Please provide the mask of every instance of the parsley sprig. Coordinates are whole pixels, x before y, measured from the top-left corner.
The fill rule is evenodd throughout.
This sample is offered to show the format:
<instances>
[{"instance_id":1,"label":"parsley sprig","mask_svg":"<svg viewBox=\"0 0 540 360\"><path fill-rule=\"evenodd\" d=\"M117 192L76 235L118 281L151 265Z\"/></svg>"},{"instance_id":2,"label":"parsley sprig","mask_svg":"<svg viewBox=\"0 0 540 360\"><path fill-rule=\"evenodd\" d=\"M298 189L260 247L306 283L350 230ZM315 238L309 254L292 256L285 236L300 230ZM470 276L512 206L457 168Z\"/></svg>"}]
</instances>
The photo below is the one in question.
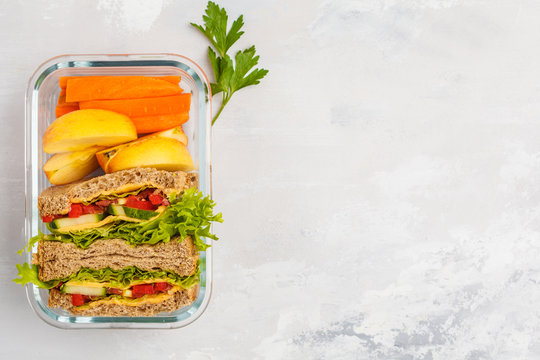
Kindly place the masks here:
<instances>
[{"instance_id":1,"label":"parsley sprig","mask_svg":"<svg viewBox=\"0 0 540 360\"><path fill-rule=\"evenodd\" d=\"M237 52L234 57L234 61L227 53L231 47L245 32L241 30L244 23L242 14L235 20L227 32L228 15L225 9L220 7L215 3L209 0L204 16L203 14L204 27L193 23L190 24L200 30L209 40L211 44L208 49L208 55L214 73L215 81L211 83L211 89L213 96L222 93L222 102L219 110L212 121L213 125L232 96L237 91L248 86L259 84L261 79L265 77L268 72L266 69L253 68L258 64L259 56L255 54L255 46L252 46L247 49Z\"/></svg>"}]
</instances>

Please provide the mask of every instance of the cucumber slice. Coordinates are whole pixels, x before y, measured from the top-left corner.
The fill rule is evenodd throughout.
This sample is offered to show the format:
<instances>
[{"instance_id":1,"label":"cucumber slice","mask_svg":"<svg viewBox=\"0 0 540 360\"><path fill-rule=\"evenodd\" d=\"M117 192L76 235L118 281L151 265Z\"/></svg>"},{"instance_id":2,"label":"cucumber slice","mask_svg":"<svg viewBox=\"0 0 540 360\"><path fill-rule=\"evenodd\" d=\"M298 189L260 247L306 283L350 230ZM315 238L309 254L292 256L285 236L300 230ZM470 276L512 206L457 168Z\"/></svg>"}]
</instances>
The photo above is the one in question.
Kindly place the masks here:
<instances>
[{"instance_id":1,"label":"cucumber slice","mask_svg":"<svg viewBox=\"0 0 540 360\"><path fill-rule=\"evenodd\" d=\"M137 209L123 206L123 209L125 213L125 215L129 217L143 220L147 220L158 215L158 213L154 211Z\"/></svg>"},{"instance_id":2,"label":"cucumber slice","mask_svg":"<svg viewBox=\"0 0 540 360\"><path fill-rule=\"evenodd\" d=\"M61 228L84 224L97 223L103 219L103 214L85 214L87 215L82 215L76 218L68 218L70 217L55 219L53 221L55 228L59 229Z\"/></svg>"},{"instance_id":3,"label":"cucumber slice","mask_svg":"<svg viewBox=\"0 0 540 360\"><path fill-rule=\"evenodd\" d=\"M119 216L125 216L136 219L147 220L158 215L158 212L148 210L144 210L132 208L115 204L110 204L107 211L111 214Z\"/></svg>"},{"instance_id":4,"label":"cucumber slice","mask_svg":"<svg viewBox=\"0 0 540 360\"><path fill-rule=\"evenodd\" d=\"M112 204L110 204L108 208L108 212L114 215L123 216L127 215L126 214L124 211L124 207L120 205Z\"/></svg>"},{"instance_id":5,"label":"cucumber slice","mask_svg":"<svg viewBox=\"0 0 540 360\"><path fill-rule=\"evenodd\" d=\"M64 293L73 294L78 294L90 296L105 296L106 294L106 288L104 287L88 287L77 285L66 285L62 288Z\"/></svg>"}]
</instances>

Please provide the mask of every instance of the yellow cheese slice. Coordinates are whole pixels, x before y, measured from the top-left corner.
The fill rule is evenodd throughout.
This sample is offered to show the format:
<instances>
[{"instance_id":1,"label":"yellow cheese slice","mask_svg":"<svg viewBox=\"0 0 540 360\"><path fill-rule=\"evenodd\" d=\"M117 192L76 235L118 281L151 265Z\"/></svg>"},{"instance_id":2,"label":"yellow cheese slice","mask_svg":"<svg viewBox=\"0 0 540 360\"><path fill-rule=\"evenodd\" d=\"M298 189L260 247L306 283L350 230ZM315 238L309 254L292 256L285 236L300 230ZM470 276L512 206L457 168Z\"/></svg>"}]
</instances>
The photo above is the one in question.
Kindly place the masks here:
<instances>
[{"instance_id":1,"label":"yellow cheese slice","mask_svg":"<svg viewBox=\"0 0 540 360\"><path fill-rule=\"evenodd\" d=\"M101 191L95 196L91 198L75 198L71 199L73 203L77 203L88 202L92 201L100 196L117 195L138 190L144 186L152 185L150 184L127 184L113 190L105 191Z\"/></svg>"},{"instance_id":2,"label":"yellow cheese slice","mask_svg":"<svg viewBox=\"0 0 540 360\"><path fill-rule=\"evenodd\" d=\"M72 311L81 311L104 304L111 304L131 306L138 306L146 304L155 304L160 303L166 300L172 296L175 292L182 290L182 288L178 286L175 286L166 293L150 295L146 295L140 298L135 299L123 298L115 298L99 300L92 301L84 305L77 307L73 307Z\"/></svg>"},{"instance_id":3,"label":"yellow cheese slice","mask_svg":"<svg viewBox=\"0 0 540 360\"><path fill-rule=\"evenodd\" d=\"M70 280L63 285L67 286L81 286L95 288L100 288L104 287L109 288L116 288L124 290L129 289L131 286L136 285L150 283L166 282L169 280L166 278L162 279L155 279L135 280L131 282L131 283L127 285L123 285L113 284L106 282L96 282L84 281Z\"/></svg>"}]
</instances>

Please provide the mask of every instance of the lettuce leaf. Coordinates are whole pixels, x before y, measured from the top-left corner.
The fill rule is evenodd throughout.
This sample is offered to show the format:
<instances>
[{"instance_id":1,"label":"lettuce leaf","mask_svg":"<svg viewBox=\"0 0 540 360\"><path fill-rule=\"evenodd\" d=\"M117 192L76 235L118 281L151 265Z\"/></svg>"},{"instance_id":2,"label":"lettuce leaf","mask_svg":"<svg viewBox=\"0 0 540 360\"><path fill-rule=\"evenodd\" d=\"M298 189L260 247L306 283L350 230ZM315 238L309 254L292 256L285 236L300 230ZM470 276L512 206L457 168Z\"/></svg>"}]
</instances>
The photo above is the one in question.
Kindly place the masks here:
<instances>
[{"instance_id":1,"label":"lettuce leaf","mask_svg":"<svg viewBox=\"0 0 540 360\"><path fill-rule=\"evenodd\" d=\"M80 248L87 249L95 240L118 238L123 239L132 246L147 244L152 245L161 242L169 242L173 236L180 235L180 242L186 237L191 236L198 251L204 251L208 247L203 238L218 240L217 236L209 231L212 222L223 222L221 213L213 214L215 203L208 196L204 197L202 193L193 188L187 190L180 196L173 193L168 196L170 205L160 216L152 220L138 223L132 223L124 221L118 221L98 228L62 233L55 229L48 227L52 234L39 234L31 238L26 248L29 252L34 244L41 240L72 242Z\"/></svg>"},{"instance_id":2,"label":"lettuce leaf","mask_svg":"<svg viewBox=\"0 0 540 360\"><path fill-rule=\"evenodd\" d=\"M18 284L24 285L28 283L32 283L36 285L41 288L50 289L56 287L60 282L60 280L54 280L46 282L41 281L38 276L38 265L30 265L27 263L21 264L17 264L16 266L18 270L18 278L12 280Z\"/></svg>"},{"instance_id":3,"label":"lettuce leaf","mask_svg":"<svg viewBox=\"0 0 540 360\"><path fill-rule=\"evenodd\" d=\"M184 277L180 276L174 272L161 270L152 272L144 271L134 266L127 267L121 270L114 270L110 268L95 270L87 268L83 268L76 273L64 278L44 282L39 279L38 274L39 269L37 265L31 265L25 263L21 265L17 264L18 274L19 277L13 280L16 283L23 285L31 282L41 288L50 289L71 280L98 282L108 282L113 286L127 286L135 280L162 279L167 278L169 283L187 289L199 282L200 274L200 268L198 263L196 272L190 276Z\"/></svg>"},{"instance_id":4,"label":"lettuce leaf","mask_svg":"<svg viewBox=\"0 0 540 360\"><path fill-rule=\"evenodd\" d=\"M22 254L25 250L28 252L30 252L35 244L44 239L45 235L38 229L38 235L31 237L27 245L17 252L18 255L22 255Z\"/></svg>"}]
</instances>

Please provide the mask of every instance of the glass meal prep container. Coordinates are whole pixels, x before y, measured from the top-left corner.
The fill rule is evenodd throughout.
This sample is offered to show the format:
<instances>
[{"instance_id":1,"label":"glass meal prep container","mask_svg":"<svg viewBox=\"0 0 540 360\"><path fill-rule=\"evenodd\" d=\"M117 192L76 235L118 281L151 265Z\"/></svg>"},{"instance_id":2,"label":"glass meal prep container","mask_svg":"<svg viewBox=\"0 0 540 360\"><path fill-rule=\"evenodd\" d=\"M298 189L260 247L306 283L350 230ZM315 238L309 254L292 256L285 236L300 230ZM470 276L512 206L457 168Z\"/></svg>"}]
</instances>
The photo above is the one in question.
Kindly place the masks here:
<instances>
[{"instance_id":1,"label":"glass meal prep container","mask_svg":"<svg viewBox=\"0 0 540 360\"><path fill-rule=\"evenodd\" d=\"M211 195L211 98L209 94L210 85L204 72L197 64L185 57L174 54L129 54L125 55L64 55L53 58L41 64L31 77L26 94L25 183L26 205L25 233L24 244L33 236L38 234L38 229L44 232L48 231L40 218L37 206L38 194L51 185L41 168L50 156L42 151L42 136L48 126L55 118L55 109L60 91L58 81L61 76L103 76L126 75L161 76L173 75L181 77L180 88L192 94L189 121L182 125L188 140L188 148L199 176L199 190L206 195ZM212 246L200 254L201 268L200 281L197 298L191 305L170 313L164 313L151 317L97 317L75 316L62 309L53 309L48 307L48 291L31 284L26 284L26 293L31 306L37 315L47 323L60 328L72 329L85 328L178 328L189 324L198 318L204 311L210 299L212 286ZM26 253L26 261L31 264L32 254ZM101 170L97 170L93 175L102 175ZM36 253L36 245L32 251Z\"/></svg>"}]
</instances>

